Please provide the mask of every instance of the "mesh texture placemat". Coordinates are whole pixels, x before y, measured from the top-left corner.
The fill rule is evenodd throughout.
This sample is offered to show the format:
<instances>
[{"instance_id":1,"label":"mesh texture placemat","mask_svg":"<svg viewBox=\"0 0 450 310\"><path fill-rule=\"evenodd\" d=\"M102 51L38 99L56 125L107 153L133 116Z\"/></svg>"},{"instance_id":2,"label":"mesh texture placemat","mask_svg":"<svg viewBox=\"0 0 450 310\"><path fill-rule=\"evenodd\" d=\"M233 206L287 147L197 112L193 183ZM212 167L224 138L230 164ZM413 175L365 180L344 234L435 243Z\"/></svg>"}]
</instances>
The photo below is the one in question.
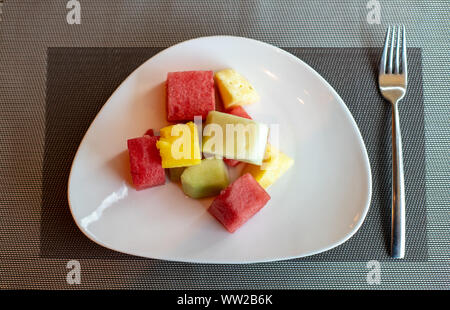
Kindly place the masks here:
<instances>
[{"instance_id":1,"label":"mesh texture placemat","mask_svg":"<svg viewBox=\"0 0 450 310\"><path fill-rule=\"evenodd\" d=\"M43 171L43 186L41 224L41 240L40 257L45 258L73 259L78 258L121 259L141 259L106 249L92 242L79 231L71 216L67 201L67 181L72 161L80 141L98 111L121 82L139 65L162 49L160 48L49 48L47 58L46 123ZM379 96L376 79L380 50L368 48L285 48L309 64L331 84L342 98L355 118L367 147L372 170L373 190L371 207L361 228L350 240L335 249L313 256L297 260L318 261L364 261L375 259L382 261L392 260L389 256L391 176L390 105ZM421 49L410 47L408 57L410 66L408 92L400 107L406 181L407 229L406 261L427 261L427 252L425 195L424 132L424 115L421 64Z\"/></svg>"}]
</instances>

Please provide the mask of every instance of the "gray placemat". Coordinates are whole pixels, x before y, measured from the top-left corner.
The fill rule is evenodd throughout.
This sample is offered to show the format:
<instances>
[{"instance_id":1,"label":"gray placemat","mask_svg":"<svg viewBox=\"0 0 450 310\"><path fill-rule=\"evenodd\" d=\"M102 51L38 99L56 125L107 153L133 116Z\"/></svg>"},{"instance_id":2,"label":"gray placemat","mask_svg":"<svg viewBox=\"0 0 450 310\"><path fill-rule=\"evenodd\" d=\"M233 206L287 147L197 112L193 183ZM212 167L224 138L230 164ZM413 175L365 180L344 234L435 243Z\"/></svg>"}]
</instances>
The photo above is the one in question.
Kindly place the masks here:
<instances>
[{"instance_id":1,"label":"gray placemat","mask_svg":"<svg viewBox=\"0 0 450 310\"><path fill-rule=\"evenodd\" d=\"M45 258L73 259L78 258L124 259L141 259L108 250L92 242L79 231L72 219L67 202L67 181L72 161L80 141L98 111L118 85L139 65L162 49L160 48L49 48L47 58L46 125L43 170L43 182L40 257ZM309 64L333 86L347 104L359 127L367 147L373 175L373 192L371 208L361 229L346 243L327 252L298 260L319 261L366 261L372 259L383 261L390 260L389 253L391 163L390 153L390 107L378 94L376 77L379 49L363 48L285 48ZM409 48L408 59L410 65L408 93L400 107L405 162L407 211L407 248L406 261L427 261L424 150L424 121L421 62L421 49Z\"/></svg>"}]
</instances>

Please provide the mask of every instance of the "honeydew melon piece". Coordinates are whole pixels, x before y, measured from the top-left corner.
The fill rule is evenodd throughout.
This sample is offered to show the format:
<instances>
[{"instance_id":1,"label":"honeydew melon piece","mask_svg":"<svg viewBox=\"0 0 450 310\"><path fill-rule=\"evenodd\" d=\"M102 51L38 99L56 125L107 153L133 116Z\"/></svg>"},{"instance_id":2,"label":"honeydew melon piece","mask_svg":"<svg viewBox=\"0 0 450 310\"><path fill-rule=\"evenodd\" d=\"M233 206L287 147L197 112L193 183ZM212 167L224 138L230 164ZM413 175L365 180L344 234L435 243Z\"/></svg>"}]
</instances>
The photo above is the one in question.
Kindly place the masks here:
<instances>
[{"instance_id":1,"label":"honeydew melon piece","mask_svg":"<svg viewBox=\"0 0 450 310\"><path fill-rule=\"evenodd\" d=\"M242 106L235 106L230 109L226 111L226 113L238 116L249 119L252 119L245 110ZM233 167L237 166L237 165L241 162L237 160L224 158L224 161L228 166Z\"/></svg>"},{"instance_id":2,"label":"honeydew melon piece","mask_svg":"<svg viewBox=\"0 0 450 310\"><path fill-rule=\"evenodd\" d=\"M267 125L245 118L229 114L216 111L210 111L207 117L203 134L203 152L218 157L224 157L228 159L234 159L257 165L261 165L263 160L268 137L269 129Z\"/></svg>"},{"instance_id":3,"label":"honeydew melon piece","mask_svg":"<svg viewBox=\"0 0 450 310\"><path fill-rule=\"evenodd\" d=\"M203 159L199 165L189 167L185 169L181 175L181 180L183 192L190 197L195 198L203 198L218 195L222 189L226 188L229 184L228 171L222 159Z\"/></svg>"}]
</instances>

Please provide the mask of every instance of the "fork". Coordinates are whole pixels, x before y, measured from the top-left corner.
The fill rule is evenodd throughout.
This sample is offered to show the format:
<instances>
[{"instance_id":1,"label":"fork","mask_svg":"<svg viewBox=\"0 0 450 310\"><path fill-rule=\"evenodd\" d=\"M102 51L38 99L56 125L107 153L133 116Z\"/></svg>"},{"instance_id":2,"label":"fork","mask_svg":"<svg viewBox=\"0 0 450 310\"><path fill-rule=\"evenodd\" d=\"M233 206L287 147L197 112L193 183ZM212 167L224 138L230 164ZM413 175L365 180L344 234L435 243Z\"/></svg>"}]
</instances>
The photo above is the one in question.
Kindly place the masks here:
<instances>
[{"instance_id":1,"label":"fork","mask_svg":"<svg viewBox=\"0 0 450 310\"><path fill-rule=\"evenodd\" d=\"M402 148L398 106L399 101L405 96L407 85L407 61L406 38L405 28L403 24L401 27L389 26L386 34L385 43L379 67L379 85L380 91L384 98L391 102L392 112L392 206L391 241L391 256L395 258L403 258L405 253L405 201L404 178ZM393 69L394 55L394 44L395 46L395 66ZM400 60L400 52L401 54L401 63Z\"/></svg>"}]
</instances>

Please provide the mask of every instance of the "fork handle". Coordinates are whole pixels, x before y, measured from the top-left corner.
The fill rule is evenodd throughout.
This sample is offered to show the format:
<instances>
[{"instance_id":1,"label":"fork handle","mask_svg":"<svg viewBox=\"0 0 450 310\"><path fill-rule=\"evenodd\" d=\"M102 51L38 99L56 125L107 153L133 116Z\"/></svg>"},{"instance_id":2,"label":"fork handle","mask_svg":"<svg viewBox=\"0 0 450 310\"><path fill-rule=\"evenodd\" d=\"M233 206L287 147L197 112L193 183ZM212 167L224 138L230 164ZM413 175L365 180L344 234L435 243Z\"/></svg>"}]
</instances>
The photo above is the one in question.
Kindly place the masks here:
<instances>
[{"instance_id":1,"label":"fork handle","mask_svg":"<svg viewBox=\"0 0 450 310\"><path fill-rule=\"evenodd\" d=\"M394 258L403 258L405 253L405 200L404 179L403 162L402 147L400 127L398 108L397 102L392 104L392 183L392 216L391 239L391 256Z\"/></svg>"}]
</instances>

